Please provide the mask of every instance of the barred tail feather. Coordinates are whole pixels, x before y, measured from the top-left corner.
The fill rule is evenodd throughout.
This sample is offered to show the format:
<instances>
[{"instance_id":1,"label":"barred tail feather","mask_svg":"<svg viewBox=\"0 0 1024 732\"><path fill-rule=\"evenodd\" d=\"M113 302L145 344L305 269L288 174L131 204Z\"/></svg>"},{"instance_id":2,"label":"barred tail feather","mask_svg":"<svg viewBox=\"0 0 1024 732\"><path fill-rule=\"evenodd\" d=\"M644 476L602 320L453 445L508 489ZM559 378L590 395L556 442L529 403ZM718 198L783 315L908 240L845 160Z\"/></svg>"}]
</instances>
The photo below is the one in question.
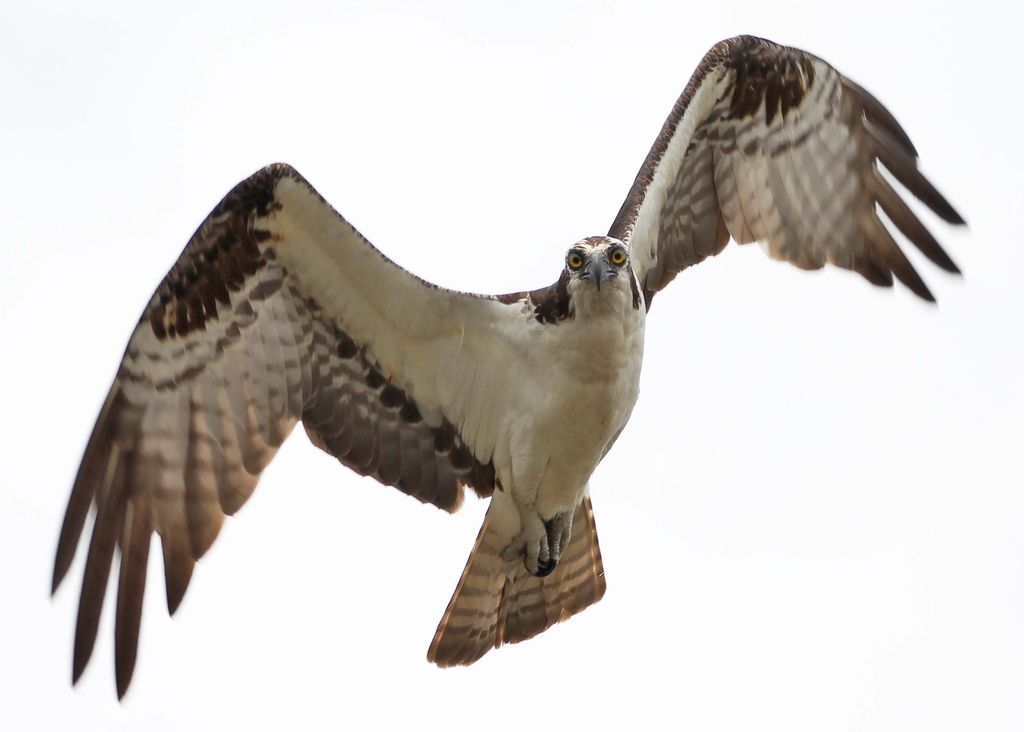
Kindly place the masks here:
<instances>
[{"instance_id":1,"label":"barred tail feather","mask_svg":"<svg viewBox=\"0 0 1024 732\"><path fill-rule=\"evenodd\" d=\"M569 618L602 598L606 588L604 573L590 498L586 495L575 511L571 539L556 569L547 577L535 577L526 572L521 554L509 559L502 558L505 551L518 532L518 520L509 522L507 507L500 505L503 494L496 493L456 590L439 625L427 654L428 660L442 667L471 664L493 648L531 638L556 623Z\"/></svg>"}]
</instances>

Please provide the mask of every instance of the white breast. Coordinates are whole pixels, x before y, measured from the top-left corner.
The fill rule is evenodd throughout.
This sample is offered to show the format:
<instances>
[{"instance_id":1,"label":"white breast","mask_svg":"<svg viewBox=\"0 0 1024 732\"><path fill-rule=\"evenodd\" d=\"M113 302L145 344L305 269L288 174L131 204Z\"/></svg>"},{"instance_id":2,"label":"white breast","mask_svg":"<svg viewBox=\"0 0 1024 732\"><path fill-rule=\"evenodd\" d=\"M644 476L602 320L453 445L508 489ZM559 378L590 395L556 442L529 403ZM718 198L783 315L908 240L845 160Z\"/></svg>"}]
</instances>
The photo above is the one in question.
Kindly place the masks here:
<instances>
[{"instance_id":1,"label":"white breast","mask_svg":"<svg viewBox=\"0 0 1024 732\"><path fill-rule=\"evenodd\" d=\"M503 486L510 486L519 504L535 507L544 519L574 507L607 447L627 422L637 396L643 351L644 310L633 308L629 291L621 297L609 297L607 290L598 297L577 299L576 317L556 325L540 325L530 328L526 372L515 376L526 383L521 400L507 417L509 454L495 464Z\"/></svg>"}]
</instances>

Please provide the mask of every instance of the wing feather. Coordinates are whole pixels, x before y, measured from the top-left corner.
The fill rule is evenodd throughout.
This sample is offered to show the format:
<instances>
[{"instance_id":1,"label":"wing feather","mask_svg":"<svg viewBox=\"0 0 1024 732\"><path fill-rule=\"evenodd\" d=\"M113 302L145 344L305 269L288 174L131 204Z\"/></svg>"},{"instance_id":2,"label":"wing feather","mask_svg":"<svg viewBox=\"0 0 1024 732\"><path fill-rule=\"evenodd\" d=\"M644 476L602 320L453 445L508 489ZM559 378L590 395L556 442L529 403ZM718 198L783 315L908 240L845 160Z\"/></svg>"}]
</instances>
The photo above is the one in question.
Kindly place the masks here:
<instances>
[{"instance_id":1,"label":"wing feather","mask_svg":"<svg viewBox=\"0 0 1024 732\"><path fill-rule=\"evenodd\" d=\"M769 255L805 269L819 269L827 263L858 272L875 285L890 286L894 276L925 300L935 299L877 214L878 208L934 263L952 273L960 270L878 171L879 165L946 222L962 225L963 219L918 168L916 148L894 117L874 96L813 55L748 35L717 43L704 57L659 134L609 232L630 245L633 268L642 284L647 303L681 271L722 250L730 237L741 244L759 241Z\"/></svg>"},{"instance_id":2,"label":"wing feather","mask_svg":"<svg viewBox=\"0 0 1024 732\"><path fill-rule=\"evenodd\" d=\"M117 691L120 699L125 694L134 670L135 665L150 545L153 532L148 494L142 493L139 497L127 500L123 524L123 537L121 543L120 575L118 584L115 629L115 662Z\"/></svg>"},{"instance_id":3,"label":"wing feather","mask_svg":"<svg viewBox=\"0 0 1024 732\"><path fill-rule=\"evenodd\" d=\"M79 605L73 671L77 681L91 656L116 547L120 558L115 624L116 678L119 696L127 690L135 665L150 540L154 531L161 539L168 609L173 615L187 590L196 561L209 549L228 516L244 505L276 450L301 419L314 443L356 471L449 511L460 505L464 484L487 496L496 484L491 458L498 435L494 422L503 410L497 401L508 396L497 375L502 362L473 362L510 349L499 341L526 317L514 306L489 298L447 291L413 277L375 250L290 167L278 164L262 170L234 188L202 224L152 298L129 341L122 362L90 438L72 490L57 550L53 581L54 592L70 567L90 506L96 508ZM456 399L451 374L475 373L477 385L468 399Z\"/></svg>"}]
</instances>

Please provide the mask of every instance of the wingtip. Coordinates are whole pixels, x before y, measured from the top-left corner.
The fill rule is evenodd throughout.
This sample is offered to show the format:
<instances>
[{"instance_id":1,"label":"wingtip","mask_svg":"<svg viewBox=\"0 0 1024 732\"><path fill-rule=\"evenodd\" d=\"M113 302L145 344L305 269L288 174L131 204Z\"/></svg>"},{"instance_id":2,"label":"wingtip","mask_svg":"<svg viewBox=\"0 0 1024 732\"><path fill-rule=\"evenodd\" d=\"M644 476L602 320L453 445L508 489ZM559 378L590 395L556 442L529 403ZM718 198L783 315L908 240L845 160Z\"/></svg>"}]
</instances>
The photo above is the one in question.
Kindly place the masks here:
<instances>
[{"instance_id":1,"label":"wingtip","mask_svg":"<svg viewBox=\"0 0 1024 732\"><path fill-rule=\"evenodd\" d=\"M56 567L52 577L50 592L50 598L53 599L57 592L64 578L64 573L59 573Z\"/></svg>"},{"instance_id":2,"label":"wingtip","mask_svg":"<svg viewBox=\"0 0 1024 732\"><path fill-rule=\"evenodd\" d=\"M173 617L179 608L188 588L195 565L195 561L189 553L178 548L168 540L161 536L164 558L165 596L169 615Z\"/></svg>"},{"instance_id":3,"label":"wingtip","mask_svg":"<svg viewBox=\"0 0 1024 732\"><path fill-rule=\"evenodd\" d=\"M931 209L944 221L952 225L961 226L966 226L967 222L964 218L938 191L934 191L934 199L926 201Z\"/></svg>"},{"instance_id":4,"label":"wingtip","mask_svg":"<svg viewBox=\"0 0 1024 732\"><path fill-rule=\"evenodd\" d=\"M51 581L50 594L51 598L56 594L67 575L70 569L73 557L68 557L62 552L58 551L54 564Z\"/></svg>"},{"instance_id":5,"label":"wingtip","mask_svg":"<svg viewBox=\"0 0 1024 732\"><path fill-rule=\"evenodd\" d=\"M91 655L91 651L87 654L82 655L77 647L76 648L73 657L72 680L72 686L77 685L87 666Z\"/></svg>"},{"instance_id":6,"label":"wingtip","mask_svg":"<svg viewBox=\"0 0 1024 732\"><path fill-rule=\"evenodd\" d=\"M893 273L898 280L919 298L926 302L934 304L936 301L935 297L924 281L914 269L909 264L904 258L904 265L893 269ZM903 257L902 252L899 256Z\"/></svg>"},{"instance_id":7,"label":"wingtip","mask_svg":"<svg viewBox=\"0 0 1024 732\"><path fill-rule=\"evenodd\" d=\"M86 600L80 600L78 618L76 626L73 653L72 685L76 684L88 665L94 650L98 622L102 607L102 602L98 606L90 603Z\"/></svg>"},{"instance_id":8,"label":"wingtip","mask_svg":"<svg viewBox=\"0 0 1024 732\"><path fill-rule=\"evenodd\" d=\"M122 702L127 692L131 682L133 674L133 669L130 669L125 672L119 668L116 672L116 679L117 697L119 702Z\"/></svg>"},{"instance_id":9,"label":"wingtip","mask_svg":"<svg viewBox=\"0 0 1024 732\"><path fill-rule=\"evenodd\" d=\"M174 587L168 587L166 591L166 600L169 617L172 617L176 614L183 600L186 589L185 587L176 586Z\"/></svg>"},{"instance_id":10,"label":"wingtip","mask_svg":"<svg viewBox=\"0 0 1024 732\"><path fill-rule=\"evenodd\" d=\"M923 291L919 292L915 289L915 293L923 300L928 303L932 305L936 305L937 301L935 297L929 289L925 288Z\"/></svg>"}]
</instances>

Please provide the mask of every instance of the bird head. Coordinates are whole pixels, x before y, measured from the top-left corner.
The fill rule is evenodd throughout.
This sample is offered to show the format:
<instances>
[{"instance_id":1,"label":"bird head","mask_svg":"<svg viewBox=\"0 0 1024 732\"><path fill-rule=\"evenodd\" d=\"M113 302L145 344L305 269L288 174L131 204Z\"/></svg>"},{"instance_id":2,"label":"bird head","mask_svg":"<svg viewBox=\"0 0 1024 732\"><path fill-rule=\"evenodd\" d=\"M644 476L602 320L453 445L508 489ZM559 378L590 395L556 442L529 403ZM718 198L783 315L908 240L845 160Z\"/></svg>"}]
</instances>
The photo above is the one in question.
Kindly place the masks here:
<instances>
[{"instance_id":1,"label":"bird head","mask_svg":"<svg viewBox=\"0 0 1024 732\"><path fill-rule=\"evenodd\" d=\"M579 241L568 250L565 260L565 268L569 278L569 291L592 289L598 293L605 289L616 291L623 289L629 291L631 272L629 266L629 251L620 240L605 236L592 236Z\"/></svg>"}]
</instances>

